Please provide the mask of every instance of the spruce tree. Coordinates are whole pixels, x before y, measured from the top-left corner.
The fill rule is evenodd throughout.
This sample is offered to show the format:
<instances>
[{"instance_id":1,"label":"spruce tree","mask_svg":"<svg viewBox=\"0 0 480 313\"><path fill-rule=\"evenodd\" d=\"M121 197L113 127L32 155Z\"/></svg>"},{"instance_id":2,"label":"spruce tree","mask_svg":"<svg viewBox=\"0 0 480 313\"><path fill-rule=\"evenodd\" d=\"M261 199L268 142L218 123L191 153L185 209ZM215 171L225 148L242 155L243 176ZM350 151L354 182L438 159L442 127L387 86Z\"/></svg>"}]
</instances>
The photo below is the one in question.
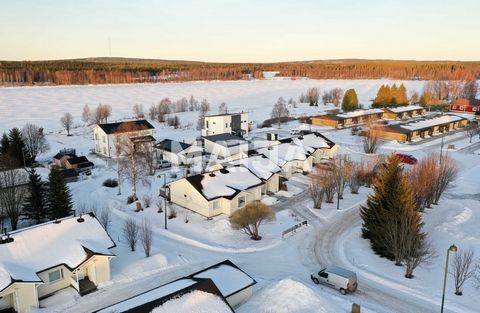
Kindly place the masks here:
<instances>
[{"instance_id":1,"label":"spruce tree","mask_svg":"<svg viewBox=\"0 0 480 313\"><path fill-rule=\"evenodd\" d=\"M8 153L16 162L18 166L26 166L30 163L30 159L28 151L26 148L25 143L20 130L18 128L14 128L10 130L8 137L9 145L8 149Z\"/></svg>"},{"instance_id":2,"label":"spruce tree","mask_svg":"<svg viewBox=\"0 0 480 313\"><path fill-rule=\"evenodd\" d=\"M406 176L403 172L403 168L395 156L392 154L382 166L374 183L374 192L368 197L366 206L360 207L360 214L363 221L362 228L362 236L370 240L372 248L376 254L392 259L394 258L393 247L385 240L385 235L390 229L393 220L395 225L397 222L406 221L412 226L412 231L418 232L418 240L423 240L423 235L421 232L422 223L420 214L417 209L411 185Z\"/></svg>"},{"instance_id":3,"label":"spruce tree","mask_svg":"<svg viewBox=\"0 0 480 313\"><path fill-rule=\"evenodd\" d=\"M402 83L398 89L397 94L396 104L399 105L408 105L407 91L406 88L403 83Z\"/></svg>"},{"instance_id":4,"label":"spruce tree","mask_svg":"<svg viewBox=\"0 0 480 313\"><path fill-rule=\"evenodd\" d=\"M49 181L48 200L50 209L48 215L48 219L55 219L64 217L70 215L73 207L73 203L72 201L70 192L62 175L61 169L54 165L51 169L49 176Z\"/></svg>"},{"instance_id":5,"label":"spruce tree","mask_svg":"<svg viewBox=\"0 0 480 313\"><path fill-rule=\"evenodd\" d=\"M398 93L398 86L397 88L396 84L393 84L390 90L391 96L391 97L390 103L393 105L397 105L398 103L399 94Z\"/></svg>"},{"instance_id":6,"label":"spruce tree","mask_svg":"<svg viewBox=\"0 0 480 313\"><path fill-rule=\"evenodd\" d=\"M6 133L3 133L3 135L0 141L0 152L1 154L5 154L8 153L10 145L10 143L8 137Z\"/></svg>"},{"instance_id":7,"label":"spruce tree","mask_svg":"<svg viewBox=\"0 0 480 313\"><path fill-rule=\"evenodd\" d=\"M29 172L29 184L30 194L27 198L24 204L23 215L24 213L24 219L34 220L36 224L43 222L46 218L48 214L47 193L47 189L42 182L40 176L33 167Z\"/></svg>"},{"instance_id":8,"label":"spruce tree","mask_svg":"<svg viewBox=\"0 0 480 313\"><path fill-rule=\"evenodd\" d=\"M350 89L345 92L342 103L342 110L345 112L353 111L357 109L358 109L358 98L356 93L354 89Z\"/></svg>"}]
</instances>

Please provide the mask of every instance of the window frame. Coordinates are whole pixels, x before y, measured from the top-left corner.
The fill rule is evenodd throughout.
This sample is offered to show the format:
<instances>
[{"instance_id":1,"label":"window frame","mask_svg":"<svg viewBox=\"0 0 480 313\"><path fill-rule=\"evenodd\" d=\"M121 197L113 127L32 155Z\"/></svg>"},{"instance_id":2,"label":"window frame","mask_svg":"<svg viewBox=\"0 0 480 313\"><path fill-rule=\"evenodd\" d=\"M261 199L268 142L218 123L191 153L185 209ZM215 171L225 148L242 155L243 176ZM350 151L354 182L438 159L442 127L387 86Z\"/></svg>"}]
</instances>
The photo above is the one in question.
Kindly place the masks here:
<instances>
[{"instance_id":1,"label":"window frame","mask_svg":"<svg viewBox=\"0 0 480 313\"><path fill-rule=\"evenodd\" d=\"M64 276L63 275L63 269L61 268L49 272L48 275L49 284L53 284L58 282L59 281L63 280ZM59 273L59 277L56 279L52 280L51 277L52 273L53 274L58 272Z\"/></svg>"}]
</instances>

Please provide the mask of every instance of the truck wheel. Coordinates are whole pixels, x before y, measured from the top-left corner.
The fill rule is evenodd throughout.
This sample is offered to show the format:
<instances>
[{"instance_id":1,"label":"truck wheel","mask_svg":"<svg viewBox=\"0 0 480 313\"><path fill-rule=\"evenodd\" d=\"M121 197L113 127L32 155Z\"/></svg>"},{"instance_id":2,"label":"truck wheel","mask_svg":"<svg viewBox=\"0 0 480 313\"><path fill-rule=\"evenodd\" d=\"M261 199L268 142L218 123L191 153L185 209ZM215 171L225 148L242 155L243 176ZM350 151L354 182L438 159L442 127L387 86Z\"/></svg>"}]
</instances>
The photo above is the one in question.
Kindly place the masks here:
<instances>
[{"instance_id":1,"label":"truck wheel","mask_svg":"<svg viewBox=\"0 0 480 313\"><path fill-rule=\"evenodd\" d=\"M315 284L319 284L319 282L317 278L312 278L312 280Z\"/></svg>"},{"instance_id":2,"label":"truck wheel","mask_svg":"<svg viewBox=\"0 0 480 313\"><path fill-rule=\"evenodd\" d=\"M339 288L341 289L339 290L342 295L346 295L347 291L343 288Z\"/></svg>"}]
</instances>

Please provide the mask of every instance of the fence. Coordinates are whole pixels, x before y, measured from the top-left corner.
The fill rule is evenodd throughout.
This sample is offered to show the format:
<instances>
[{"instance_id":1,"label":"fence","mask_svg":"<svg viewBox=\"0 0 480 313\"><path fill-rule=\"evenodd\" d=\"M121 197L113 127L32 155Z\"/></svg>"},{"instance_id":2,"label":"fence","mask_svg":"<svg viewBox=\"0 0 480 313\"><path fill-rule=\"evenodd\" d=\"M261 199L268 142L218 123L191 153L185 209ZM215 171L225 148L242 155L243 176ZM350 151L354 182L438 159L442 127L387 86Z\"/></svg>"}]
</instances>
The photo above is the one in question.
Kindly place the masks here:
<instances>
[{"instance_id":1,"label":"fence","mask_svg":"<svg viewBox=\"0 0 480 313\"><path fill-rule=\"evenodd\" d=\"M285 238L285 236L297 231L297 229L302 228L304 226L308 226L308 221L306 220L289 228L282 232L282 238Z\"/></svg>"}]
</instances>

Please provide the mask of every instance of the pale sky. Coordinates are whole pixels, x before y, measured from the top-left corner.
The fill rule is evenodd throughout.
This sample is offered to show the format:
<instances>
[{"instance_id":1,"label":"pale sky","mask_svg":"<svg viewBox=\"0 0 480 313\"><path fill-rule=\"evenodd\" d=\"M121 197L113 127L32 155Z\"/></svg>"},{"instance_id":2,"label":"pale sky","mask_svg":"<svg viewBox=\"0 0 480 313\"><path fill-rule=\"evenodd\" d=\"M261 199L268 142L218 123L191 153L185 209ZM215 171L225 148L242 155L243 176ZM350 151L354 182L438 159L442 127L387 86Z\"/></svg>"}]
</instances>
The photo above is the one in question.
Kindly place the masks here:
<instances>
[{"instance_id":1,"label":"pale sky","mask_svg":"<svg viewBox=\"0 0 480 313\"><path fill-rule=\"evenodd\" d=\"M480 0L156 0L0 0L0 60L25 60L58 59L107 56L229 62L266 62L350 58L438 60L480 60L480 47L478 17L480 10Z\"/></svg>"}]
</instances>

